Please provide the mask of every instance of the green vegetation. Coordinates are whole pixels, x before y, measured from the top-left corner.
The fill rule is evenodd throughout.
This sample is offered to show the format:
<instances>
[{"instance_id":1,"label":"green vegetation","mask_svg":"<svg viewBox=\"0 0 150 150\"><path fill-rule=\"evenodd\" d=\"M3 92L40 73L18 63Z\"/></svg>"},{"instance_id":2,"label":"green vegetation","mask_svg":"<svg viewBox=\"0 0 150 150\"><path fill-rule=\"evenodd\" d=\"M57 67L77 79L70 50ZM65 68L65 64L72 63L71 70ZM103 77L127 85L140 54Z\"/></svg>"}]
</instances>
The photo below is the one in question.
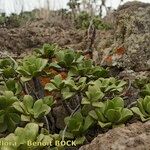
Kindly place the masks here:
<instances>
[{"instance_id":1,"label":"green vegetation","mask_svg":"<svg viewBox=\"0 0 150 150\"><path fill-rule=\"evenodd\" d=\"M149 107L150 107L149 84L145 85L145 88L142 88L141 92L144 98L140 98L137 102L137 106L132 108L126 108L123 95L126 85L125 81L117 79L108 75L108 69L95 65L91 59L87 59L81 52L77 52L67 49L62 49L55 45L45 44L41 49L37 50L33 56L29 56L21 60L15 60L11 58L4 59L0 61L0 81L1 86L0 107L0 130L2 137L0 141L13 141L18 144L9 146L8 145L7 150L13 150L44 149L48 147L52 149L65 149L66 145L60 147L60 146L54 144L55 140L75 140L77 146L88 142L88 136L89 132L99 125L101 130L106 129L113 128L118 126L125 125L130 118L134 117L134 113L138 115L142 121L147 121L150 117L150 112ZM67 116L63 118L65 125L64 129L56 129L56 123L53 118L52 110L60 104L66 112ZM38 146L31 147L26 144L29 140L33 142L52 141L52 145ZM7 147L2 146L1 146L2 150Z\"/></svg>"},{"instance_id":2,"label":"green vegetation","mask_svg":"<svg viewBox=\"0 0 150 150\"><path fill-rule=\"evenodd\" d=\"M110 25L107 23L106 23L103 21L102 20L100 17L101 16L92 16L94 17L90 16L87 12L80 12L80 13L76 15L75 21L75 25L77 29L88 29L91 23L96 29L101 30L106 30L111 29L111 25Z\"/></svg>"},{"instance_id":3,"label":"green vegetation","mask_svg":"<svg viewBox=\"0 0 150 150\"><path fill-rule=\"evenodd\" d=\"M141 98L140 98L137 100L136 107L133 107L132 110L141 120L141 121L146 122L144 121L150 120L150 106L149 108L150 104L150 83L148 83L144 80L147 84L143 85L145 84L139 84L143 86L139 86L141 87L141 91L140 92Z\"/></svg>"},{"instance_id":4,"label":"green vegetation","mask_svg":"<svg viewBox=\"0 0 150 150\"><path fill-rule=\"evenodd\" d=\"M138 99L137 102L137 107L133 107L132 110L134 113L140 117L141 121L146 122L144 121L150 120L150 96L146 96L143 100L143 98Z\"/></svg>"},{"instance_id":5,"label":"green vegetation","mask_svg":"<svg viewBox=\"0 0 150 150\"><path fill-rule=\"evenodd\" d=\"M19 112L22 114L21 117L21 121L32 122L38 122L38 120L42 118L42 117L46 115L51 111L51 107L50 107L53 103L53 99L50 97L45 97L44 99L40 99L34 102L33 98L32 97L32 96L27 95L25 96L24 97L22 102L20 101L16 101L18 102L13 103L13 107Z\"/></svg>"},{"instance_id":6,"label":"green vegetation","mask_svg":"<svg viewBox=\"0 0 150 150\"><path fill-rule=\"evenodd\" d=\"M20 121L20 116L14 108L13 105L14 102L18 101L17 97L15 96L14 96L13 92L9 91L5 91L3 94L3 95L0 96L0 131L1 133L6 131L7 129L9 132L13 132L16 127L16 126Z\"/></svg>"},{"instance_id":7,"label":"green vegetation","mask_svg":"<svg viewBox=\"0 0 150 150\"><path fill-rule=\"evenodd\" d=\"M108 30L112 28L110 24L104 22L100 16L96 15L91 15L85 11L82 11L78 12L74 11L71 13L75 14L70 18L73 18L74 22L74 26L78 29L88 29L90 25L93 25L96 29L101 30ZM23 12L18 15L19 14L11 14L10 16L6 16L5 13L1 14L0 19L0 26L3 27L13 28L17 28L27 23L28 22L37 21L35 20L40 19L40 16L37 15L40 14L40 10L34 10L31 12ZM59 10L58 13L60 15L62 15L62 19L70 19L69 16L70 16L70 12L67 12L67 10ZM45 46L45 51L48 44L46 44L43 46L43 50L41 49L37 49L38 53L42 55L42 52L44 49ZM74 3L73 5L69 6L72 8L70 9L75 9ZM49 16L49 20L52 17L54 12L51 12L52 16ZM79 3L75 4L75 5L79 6L78 5L78 4ZM54 45L50 45L52 46L51 49L53 46L55 47Z\"/></svg>"},{"instance_id":8,"label":"green vegetation","mask_svg":"<svg viewBox=\"0 0 150 150\"><path fill-rule=\"evenodd\" d=\"M101 128L107 128L113 126L113 127L124 124L132 115L133 117L133 115L132 111L126 108L124 108L124 103L123 99L119 97L115 97L115 98L111 100L107 100L106 102L102 103L102 102L98 105L96 105L100 107L90 112L89 113L90 116L97 120L98 120L98 124L99 124Z\"/></svg>"},{"instance_id":9,"label":"green vegetation","mask_svg":"<svg viewBox=\"0 0 150 150\"><path fill-rule=\"evenodd\" d=\"M31 12L23 12L18 15L19 14L11 14L10 16L6 16L6 15L5 13L1 14L0 19L0 26L5 27L15 28L19 27L28 21L34 21L36 18L36 14L38 11L39 10L34 10Z\"/></svg>"},{"instance_id":10,"label":"green vegetation","mask_svg":"<svg viewBox=\"0 0 150 150\"><path fill-rule=\"evenodd\" d=\"M23 82L28 81L35 77L39 76L39 75L46 66L48 61L49 60L38 58L34 57L36 56L32 56L30 57L24 58L23 62L20 65L17 69L17 72L22 76L21 78Z\"/></svg>"},{"instance_id":11,"label":"green vegetation","mask_svg":"<svg viewBox=\"0 0 150 150\"><path fill-rule=\"evenodd\" d=\"M1 150L6 150L4 149L11 150L36 150L38 148L39 150L44 148L44 146L36 146L32 144L35 143L47 143L47 146L49 146L55 141L53 140L58 140L60 139L59 135L55 134L55 135L48 134L41 132L40 133L40 129L38 125L34 123L28 123L24 128L18 127L17 127L15 131L4 138L1 139L2 142L6 142L15 143L15 144L2 145L0 146ZM53 149L55 150L55 148ZM60 147L59 149L61 149Z\"/></svg>"}]
</instances>

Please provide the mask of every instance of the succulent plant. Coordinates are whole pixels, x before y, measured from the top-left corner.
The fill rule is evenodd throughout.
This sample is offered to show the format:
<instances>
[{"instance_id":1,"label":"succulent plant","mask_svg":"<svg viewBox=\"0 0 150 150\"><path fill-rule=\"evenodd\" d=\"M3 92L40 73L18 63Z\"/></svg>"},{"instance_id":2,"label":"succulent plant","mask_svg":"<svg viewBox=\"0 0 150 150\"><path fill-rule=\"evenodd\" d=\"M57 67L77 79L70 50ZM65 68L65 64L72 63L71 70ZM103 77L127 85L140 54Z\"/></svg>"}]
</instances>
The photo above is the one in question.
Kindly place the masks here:
<instances>
[{"instance_id":1,"label":"succulent plant","mask_svg":"<svg viewBox=\"0 0 150 150\"><path fill-rule=\"evenodd\" d=\"M150 83L146 84L142 90L141 90L140 94L143 98L144 97L149 95L150 97Z\"/></svg>"},{"instance_id":2,"label":"succulent plant","mask_svg":"<svg viewBox=\"0 0 150 150\"><path fill-rule=\"evenodd\" d=\"M146 96L143 100L143 98L141 98L137 100L137 106L136 107L132 107L131 109L134 113L140 117L141 121L146 122L144 121L150 120L150 96Z\"/></svg>"},{"instance_id":3,"label":"succulent plant","mask_svg":"<svg viewBox=\"0 0 150 150\"><path fill-rule=\"evenodd\" d=\"M47 97L43 98L45 99L40 99L36 101L34 101L32 97L29 95L25 95L23 101L21 102L19 101L14 103L13 106L15 109L21 113L21 120L24 121L30 122L31 121L36 121L49 113L51 109L51 107L53 104L53 99L50 97L45 98Z\"/></svg>"},{"instance_id":4,"label":"succulent plant","mask_svg":"<svg viewBox=\"0 0 150 150\"><path fill-rule=\"evenodd\" d=\"M41 49L37 49L35 50L39 57L46 58L52 58L54 56L55 52L58 48L59 47L55 44L44 44L42 48Z\"/></svg>"},{"instance_id":5,"label":"succulent plant","mask_svg":"<svg viewBox=\"0 0 150 150\"><path fill-rule=\"evenodd\" d=\"M132 111L126 108L124 108L124 103L123 99L119 97L115 97L115 98L111 100L107 100L107 101L103 103L101 101L101 107L97 108L96 109L89 112L89 115L95 119L98 120L98 124L103 128L115 127L116 126L124 124L133 114Z\"/></svg>"},{"instance_id":6,"label":"succulent plant","mask_svg":"<svg viewBox=\"0 0 150 150\"><path fill-rule=\"evenodd\" d=\"M0 60L0 74L3 75L4 78L13 78L15 74L16 65L15 64L10 58L8 58Z\"/></svg>"},{"instance_id":7,"label":"succulent plant","mask_svg":"<svg viewBox=\"0 0 150 150\"><path fill-rule=\"evenodd\" d=\"M56 62L50 64L51 67L62 68L70 69L72 67L76 65L82 61L84 57L84 56L80 54L82 53L77 53L72 50L63 50L65 51L60 51L56 52L55 57L56 55Z\"/></svg>"},{"instance_id":8,"label":"succulent plant","mask_svg":"<svg viewBox=\"0 0 150 150\"><path fill-rule=\"evenodd\" d=\"M16 96L14 96L13 92L9 91L5 91L3 94L3 95L0 96L0 132L3 132L7 130L11 132L14 131L15 127L16 129L16 125L20 123L20 116L18 112L17 114L17 112L13 106L13 103L17 102L18 100Z\"/></svg>"},{"instance_id":9,"label":"succulent plant","mask_svg":"<svg viewBox=\"0 0 150 150\"><path fill-rule=\"evenodd\" d=\"M83 143L86 139L84 135L85 135L85 134L89 128L90 127L91 127L94 122L94 119L90 116L85 117L79 112L77 112L73 115L75 116L70 117L66 117L65 120L65 124L67 125L67 129L65 133L63 134L65 134L65 138L76 139L76 144L83 144ZM62 135L62 132L61 133Z\"/></svg>"},{"instance_id":10,"label":"succulent plant","mask_svg":"<svg viewBox=\"0 0 150 150\"><path fill-rule=\"evenodd\" d=\"M108 73L108 71L107 70L103 68L98 66L94 66L93 63L93 61L91 60L83 60L83 61L76 65L77 66L71 67L71 68L68 74L71 76L79 76L91 78L95 78L97 79L101 77L106 77Z\"/></svg>"},{"instance_id":11,"label":"succulent plant","mask_svg":"<svg viewBox=\"0 0 150 150\"><path fill-rule=\"evenodd\" d=\"M52 150L53 143L55 139L59 140L59 135L55 135L39 133L40 131L40 129L38 125L34 123L29 123L23 128L20 127L16 128L15 132L10 134L4 138L1 138L0 141L4 143L12 143L7 145L2 144L0 145L0 149L3 150L32 150L38 150L46 148L48 146L50 146ZM46 144L45 146L43 145Z\"/></svg>"},{"instance_id":12,"label":"succulent plant","mask_svg":"<svg viewBox=\"0 0 150 150\"><path fill-rule=\"evenodd\" d=\"M49 91L50 92L55 91L53 90L58 90L62 88L64 84L62 79L61 75L57 75L53 78L55 79L52 79L50 83L48 83L45 85L45 89Z\"/></svg>"},{"instance_id":13,"label":"succulent plant","mask_svg":"<svg viewBox=\"0 0 150 150\"><path fill-rule=\"evenodd\" d=\"M18 73L21 74L22 78L21 78L23 82L31 80L32 78L38 76L43 70L46 66L48 61L48 60L40 58L38 58L34 56L30 56L30 57L25 58L22 63L22 65L17 68Z\"/></svg>"},{"instance_id":14,"label":"succulent plant","mask_svg":"<svg viewBox=\"0 0 150 150\"><path fill-rule=\"evenodd\" d=\"M109 77L111 78L100 78L97 80L93 82L94 81L90 81L89 84L93 85L97 85L101 90L102 92L106 93L110 92L108 93L115 93L115 94L119 93L123 91L124 87L126 84L126 82L122 80L118 80L113 77Z\"/></svg>"},{"instance_id":15,"label":"succulent plant","mask_svg":"<svg viewBox=\"0 0 150 150\"><path fill-rule=\"evenodd\" d=\"M15 79L10 79L6 81L5 85L7 89L7 90L11 91L16 95L20 94L22 90L22 86L21 88L20 82L19 84Z\"/></svg>"},{"instance_id":16,"label":"succulent plant","mask_svg":"<svg viewBox=\"0 0 150 150\"><path fill-rule=\"evenodd\" d=\"M99 87L100 86L94 85L89 85L88 90L87 92L86 90L86 97L83 98L81 102L81 104L86 105L91 105L95 107L99 107L99 104L102 104L98 102L102 101L102 99L104 96L104 94Z\"/></svg>"}]
</instances>

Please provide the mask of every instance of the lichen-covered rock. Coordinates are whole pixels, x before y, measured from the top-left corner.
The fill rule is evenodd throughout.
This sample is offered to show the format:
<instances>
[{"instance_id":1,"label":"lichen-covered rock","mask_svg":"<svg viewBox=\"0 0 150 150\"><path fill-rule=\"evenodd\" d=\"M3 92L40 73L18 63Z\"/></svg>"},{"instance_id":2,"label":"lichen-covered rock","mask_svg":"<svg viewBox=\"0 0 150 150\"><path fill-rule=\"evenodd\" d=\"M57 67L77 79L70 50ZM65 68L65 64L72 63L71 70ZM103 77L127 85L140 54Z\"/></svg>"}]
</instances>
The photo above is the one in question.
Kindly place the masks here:
<instances>
[{"instance_id":1,"label":"lichen-covered rock","mask_svg":"<svg viewBox=\"0 0 150 150\"><path fill-rule=\"evenodd\" d=\"M105 35L103 36L101 32L97 37L96 43L100 43L97 46L97 50L99 51L100 55L101 56L99 61L101 65L114 66L118 66L118 67L131 69L137 71L145 71L150 69L150 4L143 3L139 2L129 2L119 7L117 11L113 12L111 19L111 23L113 23L114 29L114 31L111 31L109 36ZM110 21L106 19L110 17L106 17L105 20ZM112 20L113 17L113 22Z\"/></svg>"},{"instance_id":2,"label":"lichen-covered rock","mask_svg":"<svg viewBox=\"0 0 150 150\"><path fill-rule=\"evenodd\" d=\"M78 150L149 150L150 148L150 122L143 123L139 122L138 123L134 123L129 125L125 127L114 128L114 129L108 131L107 133L98 135L90 144L83 146Z\"/></svg>"}]
</instances>

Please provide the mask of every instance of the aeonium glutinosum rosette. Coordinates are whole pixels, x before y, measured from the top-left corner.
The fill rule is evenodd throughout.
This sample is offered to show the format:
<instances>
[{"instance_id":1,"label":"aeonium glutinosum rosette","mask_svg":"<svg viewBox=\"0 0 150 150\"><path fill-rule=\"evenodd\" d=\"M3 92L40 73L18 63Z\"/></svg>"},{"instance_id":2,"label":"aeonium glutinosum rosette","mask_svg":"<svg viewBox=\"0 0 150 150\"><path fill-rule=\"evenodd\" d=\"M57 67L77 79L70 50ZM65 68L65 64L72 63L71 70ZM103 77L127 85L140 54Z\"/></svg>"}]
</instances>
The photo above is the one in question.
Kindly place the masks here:
<instances>
[{"instance_id":1,"label":"aeonium glutinosum rosette","mask_svg":"<svg viewBox=\"0 0 150 150\"><path fill-rule=\"evenodd\" d=\"M94 107L98 107L100 105L101 107L101 103L98 102L100 102L106 99L104 98L109 94L110 96L114 94L118 94L122 92L124 88L124 86L126 83L125 81L117 80L114 78L100 78L97 80L88 82L88 88L86 92L85 93L85 98L84 96L81 102L81 104L86 105L90 105Z\"/></svg>"},{"instance_id":2,"label":"aeonium glutinosum rosette","mask_svg":"<svg viewBox=\"0 0 150 150\"><path fill-rule=\"evenodd\" d=\"M108 71L102 67L98 66L96 66L93 64L93 60L89 59L88 60L84 59L82 61L75 66L72 66L69 71L68 75L71 76L75 76L88 77L90 79L97 79L101 77L105 77L103 78L107 77L108 73Z\"/></svg>"},{"instance_id":3,"label":"aeonium glutinosum rosette","mask_svg":"<svg viewBox=\"0 0 150 150\"><path fill-rule=\"evenodd\" d=\"M22 89L22 88L17 77L18 77L16 70L18 66L17 62L14 60L12 59L14 58L5 58L1 60L0 61L0 79L1 91L12 91L15 95L19 95L21 93Z\"/></svg>"},{"instance_id":4,"label":"aeonium glutinosum rosette","mask_svg":"<svg viewBox=\"0 0 150 150\"><path fill-rule=\"evenodd\" d=\"M141 121L146 122L144 121L150 120L150 96L147 96L143 98L139 98L137 101L137 106L130 109L136 114L136 115L140 117Z\"/></svg>"},{"instance_id":5,"label":"aeonium glutinosum rosette","mask_svg":"<svg viewBox=\"0 0 150 150\"><path fill-rule=\"evenodd\" d=\"M45 89L46 90L48 90L50 92L54 91L59 92L61 93L64 100L66 100L72 97L79 91L81 92L87 87L86 82L87 78L86 77L82 77L79 79L77 80L79 81L74 81L74 78L70 77L69 77L64 80L62 79L61 75L58 75L54 77L55 78L51 80L51 82L46 84Z\"/></svg>"},{"instance_id":6,"label":"aeonium glutinosum rosette","mask_svg":"<svg viewBox=\"0 0 150 150\"><path fill-rule=\"evenodd\" d=\"M27 95L25 95L23 99L23 101L18 101L13 104L13 106L17 111L21 113L21 121L30 122L36 122L40 124L41 122L42 117L46 116L51 110L51 108L54 104L54 101L52 97L51 96L45 97L42 99L41 99L34 101L32 97L33 96Z\"/></svg>"},{"instance_id":7,"label":"aeonium glutinosum rosette","mask_svg":"<svg viewBox=\"0 0 150 150\"><path fill-rule=\"evenodd\" d=\"M1 138L0 141L4 143L8 142L14 144L7 144L9 145L2 144L0 145L0 149L3 150L37 150L42 150L48 147L49 147L53 150L63 150L63 147L55 147L55 143L53 143L57 140L60 141L60 136L57 134L50 134L42 133L42 129L41 131L39 127L36 123L29 123L23 128L18 126L14 132L8 135L4 138ZM39 144L41 143L45 143L45 145L43 144ZM33 144L33 143L37 143L38 144Z\"/></svg>"},{"instance_id":8,"label":"aeonium glutinosum rosette","mask_svg":"<svg viewBox=\"0 0 150 150\"><path fill-rule=\"evenodd\" d=\"M9 79L10 78L14 78L16 72L15 71L17 67L17 65L15 61L14 61L10 58L4 58L6 59L1 59L0 62L0 75L4 78Z\"/></svg>"},{"instance_id":9,"label":"aeonium glutinosum rosette","mask_svg":"<svg viewBox=\"0 0 150 150\"><path fill-rule=\"evenodd\" d=\"M58 45L54 44L44 44L42 48L36 49L35 50L36 53L38 57L45 58L53 59L52 58L54 57L55 53L55 52L59 50Z\"/></svg>"},{"instance_id":10,"label":"aeonium glutinosum rosette","mask_svg":"<svg viewBox=\"0 0 150 150\"><path fill-rule=\"evenodd\" d=\"M101 128L107 128L123 125L127 120L133 116L133 115L132 111L126 108L124 108L124 100L120 97L115 97L114 99L105 101L106 102L99 102L102 104L99 104L99 108L94 109L96 110L91 110L89 113L90 116L94 118L94 119L98 121L98 125L99 124Z\"/></svg>"},{"instance_id":11,"label":"aeonium glutinosum rosette","mask_svg":"<svg viewBox=\"0 0 150 150\"><path fill-rule=\"evenodd\" d=\"M102 92L106 93L110 92L111 93L117 94L121 93L124 89L126 87L124 87L126 84L126 82L122 80L115 79L114 77L109 77L111 78L100 78L94 82L94 84L99 85L99 86L102 91Z\"/></svg>"},{"instance_id":12,"label":"aeonium glutinosum rosette","mask_svg":"<svg viewBox=\"0 0 150 150\"><path fill-rule=\"evenodd\" d=\"M95 85L89 85L88 87L88 91L85 92L86 96L86 97L83 98L81 102L82 105L87 105L96 106L96 108L99 104L99 101L102 101L102 99L104 96L104 94L101 90L99 86Z\"/></svg>"},{"instance_id":13,"label":"aeonium glutinosum rosette","mask_svg":"<svg viewBox=\"0 0 150 150\"><path fill-rule=\"evenodd\" d=\"M15 96L14 96L13 92L9 91L5 91L0 97L0 132L3 132L7 130L10 132L14 131L14 130L19 123L20 123L21 119L20 120L20 115L15 109L13 106L14 101L15 102L18 102L19 101L17 97Z\"/></svg>"},{"instance_id":14,"label":"aeonium glutinosum rosette","mask_svg":"<svg viewBox=\"0 0 150 150\"><path fill-rule=\"evenodd\" d=\"M142 89L140 93L140 94L142 97L143 98L146 96L150 96L150 83L146 84L145 85Z\"/></svg>"},{"instance_id":15,"label":"aeonium glutinosum rosette","mask_svg":"<svg viewBox=\"0 0 150 150\"><path fill-rule=\"evenodd\" d=\"M61 74L57 75L52 79L51 79L49 84L48 82L45 86L45 90L49 91L50 93L54 92L58 94L60 94L62 89L63 89L64 85L63 80L61 75L59 75Z\"/></svg>"},{"instance_id":16,"label":"aeonium glutinosum rosette","mask_svg":"<svg viewBox=\"0 0 150 150\"><path fill-rule=\"evenodd\" d=\"M86 83L87 78L86 77L82 77L79 79L77 80L79 81L73 81L75 80L71 77L69 77L65 80L64 81L64 87L61 91L63 98L66 100L77 94L79 96L78 94L83 92L84 90L84 88L85 90L87 86Z\"/></svg>"},{"instance_id":17,"label":"aeonium glutinosum rosette","mask_svg":"<svg viewBox=\"0 0 150 150\"><path fill-rule=\"evenodd\" d=\"M86 139L85 135L88 130L92 125L94 123L94 119L90 116L83 116L81 112L77 111L72 117L66 117L64 120L67 128L66 129L66 130L61 131L60 134L64 139L70 139L75 140L77 145L80 145L84 143Z\"/></svg>"},{"instance_id":18,"label":"aeonium glutinosum rosette","mask_svg":"<svg viewBox=\"0 0 150 150\"><path fill-rule=\"evenodd\" d=\"M22 93L22 88L20 83L19 83L17 79L7 79L9 80L5 81L5 85L4 83L6 90L12 91L15 95L20 95L21 91Z\"/></svg>"},{"instance_id":19,"label":"aeonium glutinosum rosette","mask_svg":"<svg viewBox=\"0 0 150 150\"><path fill-rule=\"evenodd\" d=\"M72 50L68 49L66 49L56 52L55 53L54 58L55 56L55 61L53 61L50 65L50 66L55 68L58 69L65 69L69 70L73 67L80 63L81 63L84 58L84 57L80 52L76 52Z\"/></svg>"},{"instance_id":20,"label":"aeonium glutinosum rosette","mask_svg":"<svg viewBox=\"0 0 150 150\"><path fill-rule=\"evenodd\" d=\"M47 59L38 58L34 56L32 56L24 58L22 62L21 61L21 65L17 68L17 72L22 75L21 79L24 82L31 80L34 77L36 77L40 75L43 70L46 66L48 61Z\"/></svg>"}]
</instances>

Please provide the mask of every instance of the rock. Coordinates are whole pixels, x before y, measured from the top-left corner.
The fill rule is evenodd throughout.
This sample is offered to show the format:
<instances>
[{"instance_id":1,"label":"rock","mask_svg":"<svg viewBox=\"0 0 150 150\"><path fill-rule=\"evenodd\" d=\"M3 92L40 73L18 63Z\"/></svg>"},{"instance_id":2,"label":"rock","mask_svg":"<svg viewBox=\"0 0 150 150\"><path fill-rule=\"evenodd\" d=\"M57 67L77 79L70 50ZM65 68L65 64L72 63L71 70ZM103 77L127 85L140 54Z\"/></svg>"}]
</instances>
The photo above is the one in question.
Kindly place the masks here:
<instances>
[{"instance_id":1,"label":"rock","mask_svg":"<svg viewBox=\"0 0 150 150\"><path fill-rule=\"evenodd\" d=\"M64 129L65 125L64 120L64 118L68 116L68 115L64 108L62 107L64 106L60 106L53 108L53 115L55 119L56 123L55 121L56 125L56 127L59 129Z\"/></svg>"},{"instance_id":2,"label":"rock","mask_svg":"<svg viewBox=\"0 0 150 150\"><path fill-rule=\"evenodd\" d=\"M122 128L122 127L115 128L111 130L110 129L107 133L98 135L90 144L83 146L78 150L149 150L150 148L150 120L149 122L143 123L140 122L131 124L127 126Z\"/></svg>"},{"instance_id":3,"label":"rock","mask_svg":"<svg viewBox=\"0 0 150 150\"><path fill-rule=\"evenodd\" d=\"M98 43L97 48L101 56L99 64L105 66L117 66L123 68L131 69L135 71L145 71L150 70L150 16L150 4L143 3L139 2L129 2L119 7L117 11L113 12L111 19L111 23L113 23L113 27L114 27L113 31L108 31L108 33L103 34L101 31L97 36L96 44L97 43ZM106 16L105 20L109 22L106 18L110 18ZM112 20L113 17L113 22Z\"/></svg>"}]
</instances>

